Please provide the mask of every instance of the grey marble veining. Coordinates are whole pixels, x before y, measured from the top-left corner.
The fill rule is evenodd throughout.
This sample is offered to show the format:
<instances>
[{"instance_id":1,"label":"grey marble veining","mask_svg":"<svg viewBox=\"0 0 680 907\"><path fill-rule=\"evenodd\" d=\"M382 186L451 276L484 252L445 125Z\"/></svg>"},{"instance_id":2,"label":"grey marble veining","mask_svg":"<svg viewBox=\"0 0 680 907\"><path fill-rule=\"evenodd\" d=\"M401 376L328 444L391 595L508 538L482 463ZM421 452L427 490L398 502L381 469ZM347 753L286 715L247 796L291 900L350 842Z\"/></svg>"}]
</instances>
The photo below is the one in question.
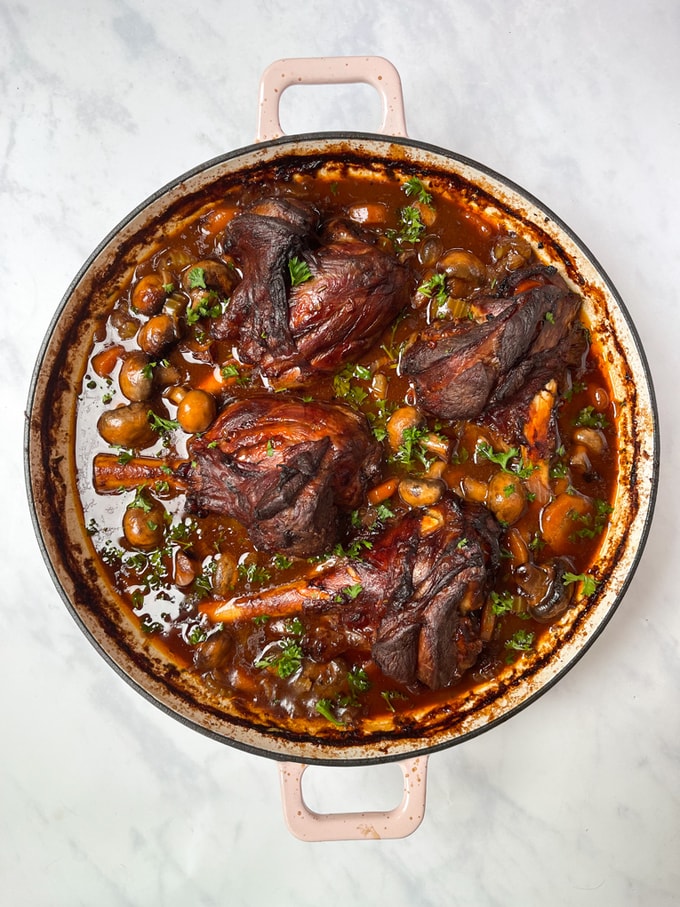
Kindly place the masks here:
<instances>
[{"instance_id":1,"label":"grey marble veining","mask_svg":"<svg viewBox=\"0 0 680 907\"><path fill-rule=\"evenodd\" d=\"M0 901L13 907L159 905L349 904L598 907L669 907L680 902L680 607L676 569L680 483L678 383L680 248L678 161L680 154L680 6L673 0L559 3L446 0L387 2L300 0L291 6L270 2L123 0L2 2L0 6L0 419L0 452L4 482L0 581L3 621L0 636ZM286 832L281 814L276 764L211 741L164 715L122 682L83 637L61 602L41 559L25 501L21 444L29 381L40 343L64 292L88 254L131 209L163 184L204 160L254 141L259 74L278 57L376 53L392 60L402 77L409 134L485 163L528 189L565 220L595 253L621 293L642 337L655 379L662 426L662 469L659 501L645 556L615 617L587 655L555 688L507 724L430 759L427 813L422 827L407 840L305 845ZM289 92L281 112L289 130L376 128L378 110L369 88ZM348 788L383 805L394 793L393 765L316 771L309 778L310 797L323 804Z\"/></svg>"}]
</instances>

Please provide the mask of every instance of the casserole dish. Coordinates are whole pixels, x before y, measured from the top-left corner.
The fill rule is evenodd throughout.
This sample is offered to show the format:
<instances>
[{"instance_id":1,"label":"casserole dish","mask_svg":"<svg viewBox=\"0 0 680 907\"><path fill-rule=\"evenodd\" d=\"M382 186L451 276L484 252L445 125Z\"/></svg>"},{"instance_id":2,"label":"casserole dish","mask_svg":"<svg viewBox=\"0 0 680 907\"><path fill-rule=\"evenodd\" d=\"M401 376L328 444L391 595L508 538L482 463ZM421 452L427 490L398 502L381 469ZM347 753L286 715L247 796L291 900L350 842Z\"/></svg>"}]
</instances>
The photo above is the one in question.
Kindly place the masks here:
<instances>
[{"instance_id":1,"label":"casserole dish","mask_svg":"<svg viewBox=\"0 0 680 907\"><path fill-rule=\"evenodd\" d=\"M26 472L34 523L43 554L59 591L77 623L115 670L158 707L194 728L228 744L280 761L287 822L295 834L306 839L403 836L416 828L424 815L426 757L504 722L559 680L583 655L611 618L633 575L645 543L652 514L658 471L658 428L651 377L635 328L619 295L597 261L568 227L531 195L485 167L446 150L407 138L399 75L385 59L351 58L279 61L267 69L262 80L257 142L205 163L168 184L134 210L96 249L70 285L50 326L38 359L30 392L26 438ZM78 407L93 341L117 296L144 259L184 228L185 219L213 194L238 183L251 186L285 168L307 169L350 161L371 180L388 171L415 174L425 180L449 179L464 190L476 210L533 244L545 264L556 269L581 298L590 335L606 368L617 420L617 484L607 531L590 571L597 588L581 596L529 656L508 666L497 676L470 688L444 707L416 712L397 730L381 727L359 735L299 733L232 713L190 673L179 669L126 615L93 550L79 491ZM383 121L378 134L328 133L283 136L278 117L280 94L292 83L357 82L371 83L383 100ZM308 810L301 795L301 777L307 763L353 765L398 760L405 776L404 801L389 814L321 817Z\"/></svg>"}]
</instances>

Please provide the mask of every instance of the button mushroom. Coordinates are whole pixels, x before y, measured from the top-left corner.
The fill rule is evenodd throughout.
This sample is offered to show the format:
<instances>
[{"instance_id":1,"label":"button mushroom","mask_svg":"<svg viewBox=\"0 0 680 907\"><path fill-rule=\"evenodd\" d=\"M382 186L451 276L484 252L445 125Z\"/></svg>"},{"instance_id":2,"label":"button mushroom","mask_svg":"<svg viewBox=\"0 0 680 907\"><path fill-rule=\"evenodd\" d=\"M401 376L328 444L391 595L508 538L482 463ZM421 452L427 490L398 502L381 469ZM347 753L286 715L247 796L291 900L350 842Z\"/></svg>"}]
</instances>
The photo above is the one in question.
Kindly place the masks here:
<instances>
[{"instance_id":1,"label":"button mushroom","mask_svg":"<svg viewBox=\"0 0 680 907\"><path fill-rule=\"evenodd\" d=\"M134 309L144 315L153 315L157 313L162 309L167 293L161 278L158 274L153 273L143 277L137 282L133 288L131 296L131 303Z\"/></svg>"},{"instance_id":2,"label":"button mushroom","mask_svg":"<svg viewBox=\"0 0 680 907\"><path fill-rule=\"evenodd\" d=\"M126 355L122 364L119 377L120 390L127 399L133 402L142 402L147 400L151 397L153 389L153 373L149 358L143 351L132 351Z\"/></svg>"},{"instance_id":3,"label":"button mushroom","mask_svg":"<svg viewBox=\"0 0 680 907\"><path fill-rule=\"evenodd\" d=\"M150 423L149 418L150 410L148 404L141 402L134 402L102 413L97 424L97 428L102 438L110 445L132 449L142 449L153 445L159 438Z\"/></svg>"},{"instance_id":4,"label":"button mushroom","mask_svg":"<svg viewBox=\"0 0 680 907\"><path fill-rule=\"evenodd\" d=\"M400 481L398 488L399 495L403 502L412 507L431 506L439 501L442 495L444 487L442 481L431 479L417 479L408 477Z\"/></svg>"},{"instance_id":5,"label":"button mushroom","mask_svg":"<svg viewBox=\"0 0 680 907\"><path fill-rule=\"evenodd\" d=\"M158 547L163 543L166 510L161 503L142 490L135 497L133 501L126 510L123 519L123 530L126 541L134 547L144 550L150 550Z\"/></svg>"},{"instance_id":6,"label":"button mushroom","mask_svg":"<svg viewBox=\"0 0 680 907\"><path fill-rule=\"evenodd\" d=\"M498 470L489 481L487 493L486 504L502 524L512 525L523 515L526 505L526 495L521 480L517 476Z\"/></svg>"},{"instance_id":7,"label":"button mushroom","mask_svg":"<svg viewBox=\"0 0 680 907\"><path fill-rule=\"evenodd\" d=\"M178 405L177 414L177 420L184 431L190 434L204 432L214 420L217 410L216 402L213 395L200 389L192 389L183 395Z\"/></svg>"},{"instance_id":8,"label":"button mushroom","mask_svg":"<svg viewBox=\"0 0 680 907\"><path fill-rule=\"evenodd\" d=\"M140 329L137 339L138 344L142 351L152 356L158 356L174 343L177 337L176 323L172 316L166 313L160 313L150 318Z\"/></svg>"}]
</instances>

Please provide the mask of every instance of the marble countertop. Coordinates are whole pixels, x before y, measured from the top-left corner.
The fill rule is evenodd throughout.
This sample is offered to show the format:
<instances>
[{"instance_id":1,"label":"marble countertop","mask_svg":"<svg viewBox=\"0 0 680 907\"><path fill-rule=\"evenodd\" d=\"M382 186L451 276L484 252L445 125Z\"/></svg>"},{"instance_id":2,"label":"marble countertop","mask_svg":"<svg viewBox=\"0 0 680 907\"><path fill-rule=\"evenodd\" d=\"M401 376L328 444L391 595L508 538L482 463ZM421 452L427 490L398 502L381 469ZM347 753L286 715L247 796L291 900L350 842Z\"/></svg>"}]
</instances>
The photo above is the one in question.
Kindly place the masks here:
<instances>
[{"instance_id":1,"label":"marble countertop","mask_svg":"<svg viewBox=\"0 0 680 907\"><path fill-rule=\"evenodd\" d=\"M677 404L680 264L680 7L675 0L587 0L550 4L530 0L346 1L165 3L158 0L38 0L32 3L0 2L0 356L4 519L0 520L2 611L0 639L0 901L14 907L93 905L345 904L609 907L669 907L680 902L680 608L674 546L680 535L680 421ZM26 503L21 442L30 376L43 336L67 286L92 249L136 205L162 185L202 161L254 141L259 75L277 58L344 54L385 55L401 72L409 135L459 152L510 177L559 214L594 252L621 293L641 335L654 375L662 428L661 482L655 518L642 562L617 613L585 658L537 703L493 731L430 758L427 811L421 828L404 840L308 844L290 835L282 818L276 763L215 742L170 719L124 684L86 640L61 603L41 558ZM363 85L331 89L291 88L281 105L285 132L377 128L379 109L373 90ZM389 808L398 798L399 770L392 764L355 768L314 767L308 771L308 798L319 809Z\"/></svg>"}]
</instances>

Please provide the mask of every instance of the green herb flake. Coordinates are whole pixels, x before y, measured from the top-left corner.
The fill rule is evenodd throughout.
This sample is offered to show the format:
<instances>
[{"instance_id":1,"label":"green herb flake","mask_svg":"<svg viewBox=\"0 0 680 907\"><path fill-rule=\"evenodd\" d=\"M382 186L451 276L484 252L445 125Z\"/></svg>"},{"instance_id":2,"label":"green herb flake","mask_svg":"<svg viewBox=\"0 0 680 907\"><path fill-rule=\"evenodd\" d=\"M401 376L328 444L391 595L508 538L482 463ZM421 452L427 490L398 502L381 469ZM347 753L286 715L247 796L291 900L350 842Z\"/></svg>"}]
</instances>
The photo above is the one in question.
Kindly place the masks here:
<instances>
[{"instance_id":1,"label":"green herb flake","mask_svg":"<svg viewBox=\"0 0 680 907\"><path fill-rule=\"evenodd\" d=\"M504 644L505 648L511 652L527 652L532 650L536 636L533 632L520 629L515 632L510 638L506 640Z\"/></svg>"},{"instance_id":2,"label":"green herb flake","mask_svg":"<svg viewBox=\"0 0 680 907\"><path fill-rule=\"evenodd\" d=\"M608 422L602 413L595 412L594 406L590 405L581 409L574 422L575 426L592 428L602 430L608 426Z\"/></svg>"},{"instance_id":3,"label":"green herb flake","mask_svg":"<svg viewBox=\"0 0 680 907\"><path fill-rule=\"evenodd\" d=\"M291 567L293 562L290 558L280 553L276 553L273 558L273 562L276 569L282 570Z\"/></svg>"},{"instance_id":4,"label":"green herb flake","mask_svg":"<svg viewBox=\"0 0 680 907\"><path fill-rule=\"evenodd\" d=\"M423 183L418 177L414 176L406 180L402 187L405 194L409 197L415 197L420 203L429 205L432 201L432 196Z\"/></svg>"},{"instance_id":5,"label":"green herb flake","mask_svg":"<svg viewBox=\"0 0 680 907\"><path fill-rule=\"evenodd\" d=\"M325 698L320 698L315 705L315 710L329 722L338 727L345 727L345 724L334 714L332 700Z\"/></svg>"},{"instance_id":6,"label":"green herb flake","mask_svg":"<svg viewBox=\"0 0 680 907\"><path fill-rule=\"evenodd\" d=\"M188 285L190 289L207 289L205 281L205 270L200 267L192 267L189 271L187 277Z\"/></svg>"},{"instance_id":7,"label":"green herb flake","mask_svg":"<svg viewBox=\"0 0 680 907\"><path fill-rule=\"evenodd\" d=\"M294 256L288 260L288 267L291 283L293 287L301 284L311 279L312 275L311 271L308 265L304 260Z\"/></svg>"},{"instance_id":8,"label":"green herb flake","mask_svg":"<svg viewBox=\"0 0 680 907\"><path fill-rule=\"evenodd\" d=\"M505 614L512 613L515 609L515 599L508 591L500 592L493 591L490 593L491 609L493 614L497 616L501 616Z\"/></svg>"},{"instance_id":9,"label":"green herb flake","mask_svg":"<svg viewBox=\"0 0 680 907\"><path fill-rule=\"evenodd\" d=\"M440 306L445 305L448 299L448 293L446 285L446 275L442 273L436 273L417 288L417 292L433 300Z\"/></svg>"},{"instance_id":10,"label":"green herb flake","mask_svg":"<svg viewBox=\"0 0 680 907\"><path fill-rule=\"evenodd\" d=\"M285 679L291 676L301 668L303 653L299 643L292 639L283 639L278 643L278 647L276 651L260 659L255 662L255 667L260 668L274 667L281 678Z\"/></svg>"},{"instance_id":11,"label":"green herb flake","mask_svg":"<svg viewBox=\"0 0 680 907\"><path fill-rule=\"evenodd\" d=\"M179 421L164 418L157 415L153 410L148 410L147 417L152 429L162 435L163 435L180 428Z\"/></svg>"},{"instance_id":12,"label":"green herb flake","mask_svg":"<svg viewBox=\"0 0 680 907\"><path fill-rule=\"evenodd\" d=\"M576 574L569 572L565 572L562 577L562 581L566 585L579 582L582 583L582 591L584 596L591 596L596 590L597 586L596 582L592 576L586 573Z\"/></svg>"}]
</instances>

